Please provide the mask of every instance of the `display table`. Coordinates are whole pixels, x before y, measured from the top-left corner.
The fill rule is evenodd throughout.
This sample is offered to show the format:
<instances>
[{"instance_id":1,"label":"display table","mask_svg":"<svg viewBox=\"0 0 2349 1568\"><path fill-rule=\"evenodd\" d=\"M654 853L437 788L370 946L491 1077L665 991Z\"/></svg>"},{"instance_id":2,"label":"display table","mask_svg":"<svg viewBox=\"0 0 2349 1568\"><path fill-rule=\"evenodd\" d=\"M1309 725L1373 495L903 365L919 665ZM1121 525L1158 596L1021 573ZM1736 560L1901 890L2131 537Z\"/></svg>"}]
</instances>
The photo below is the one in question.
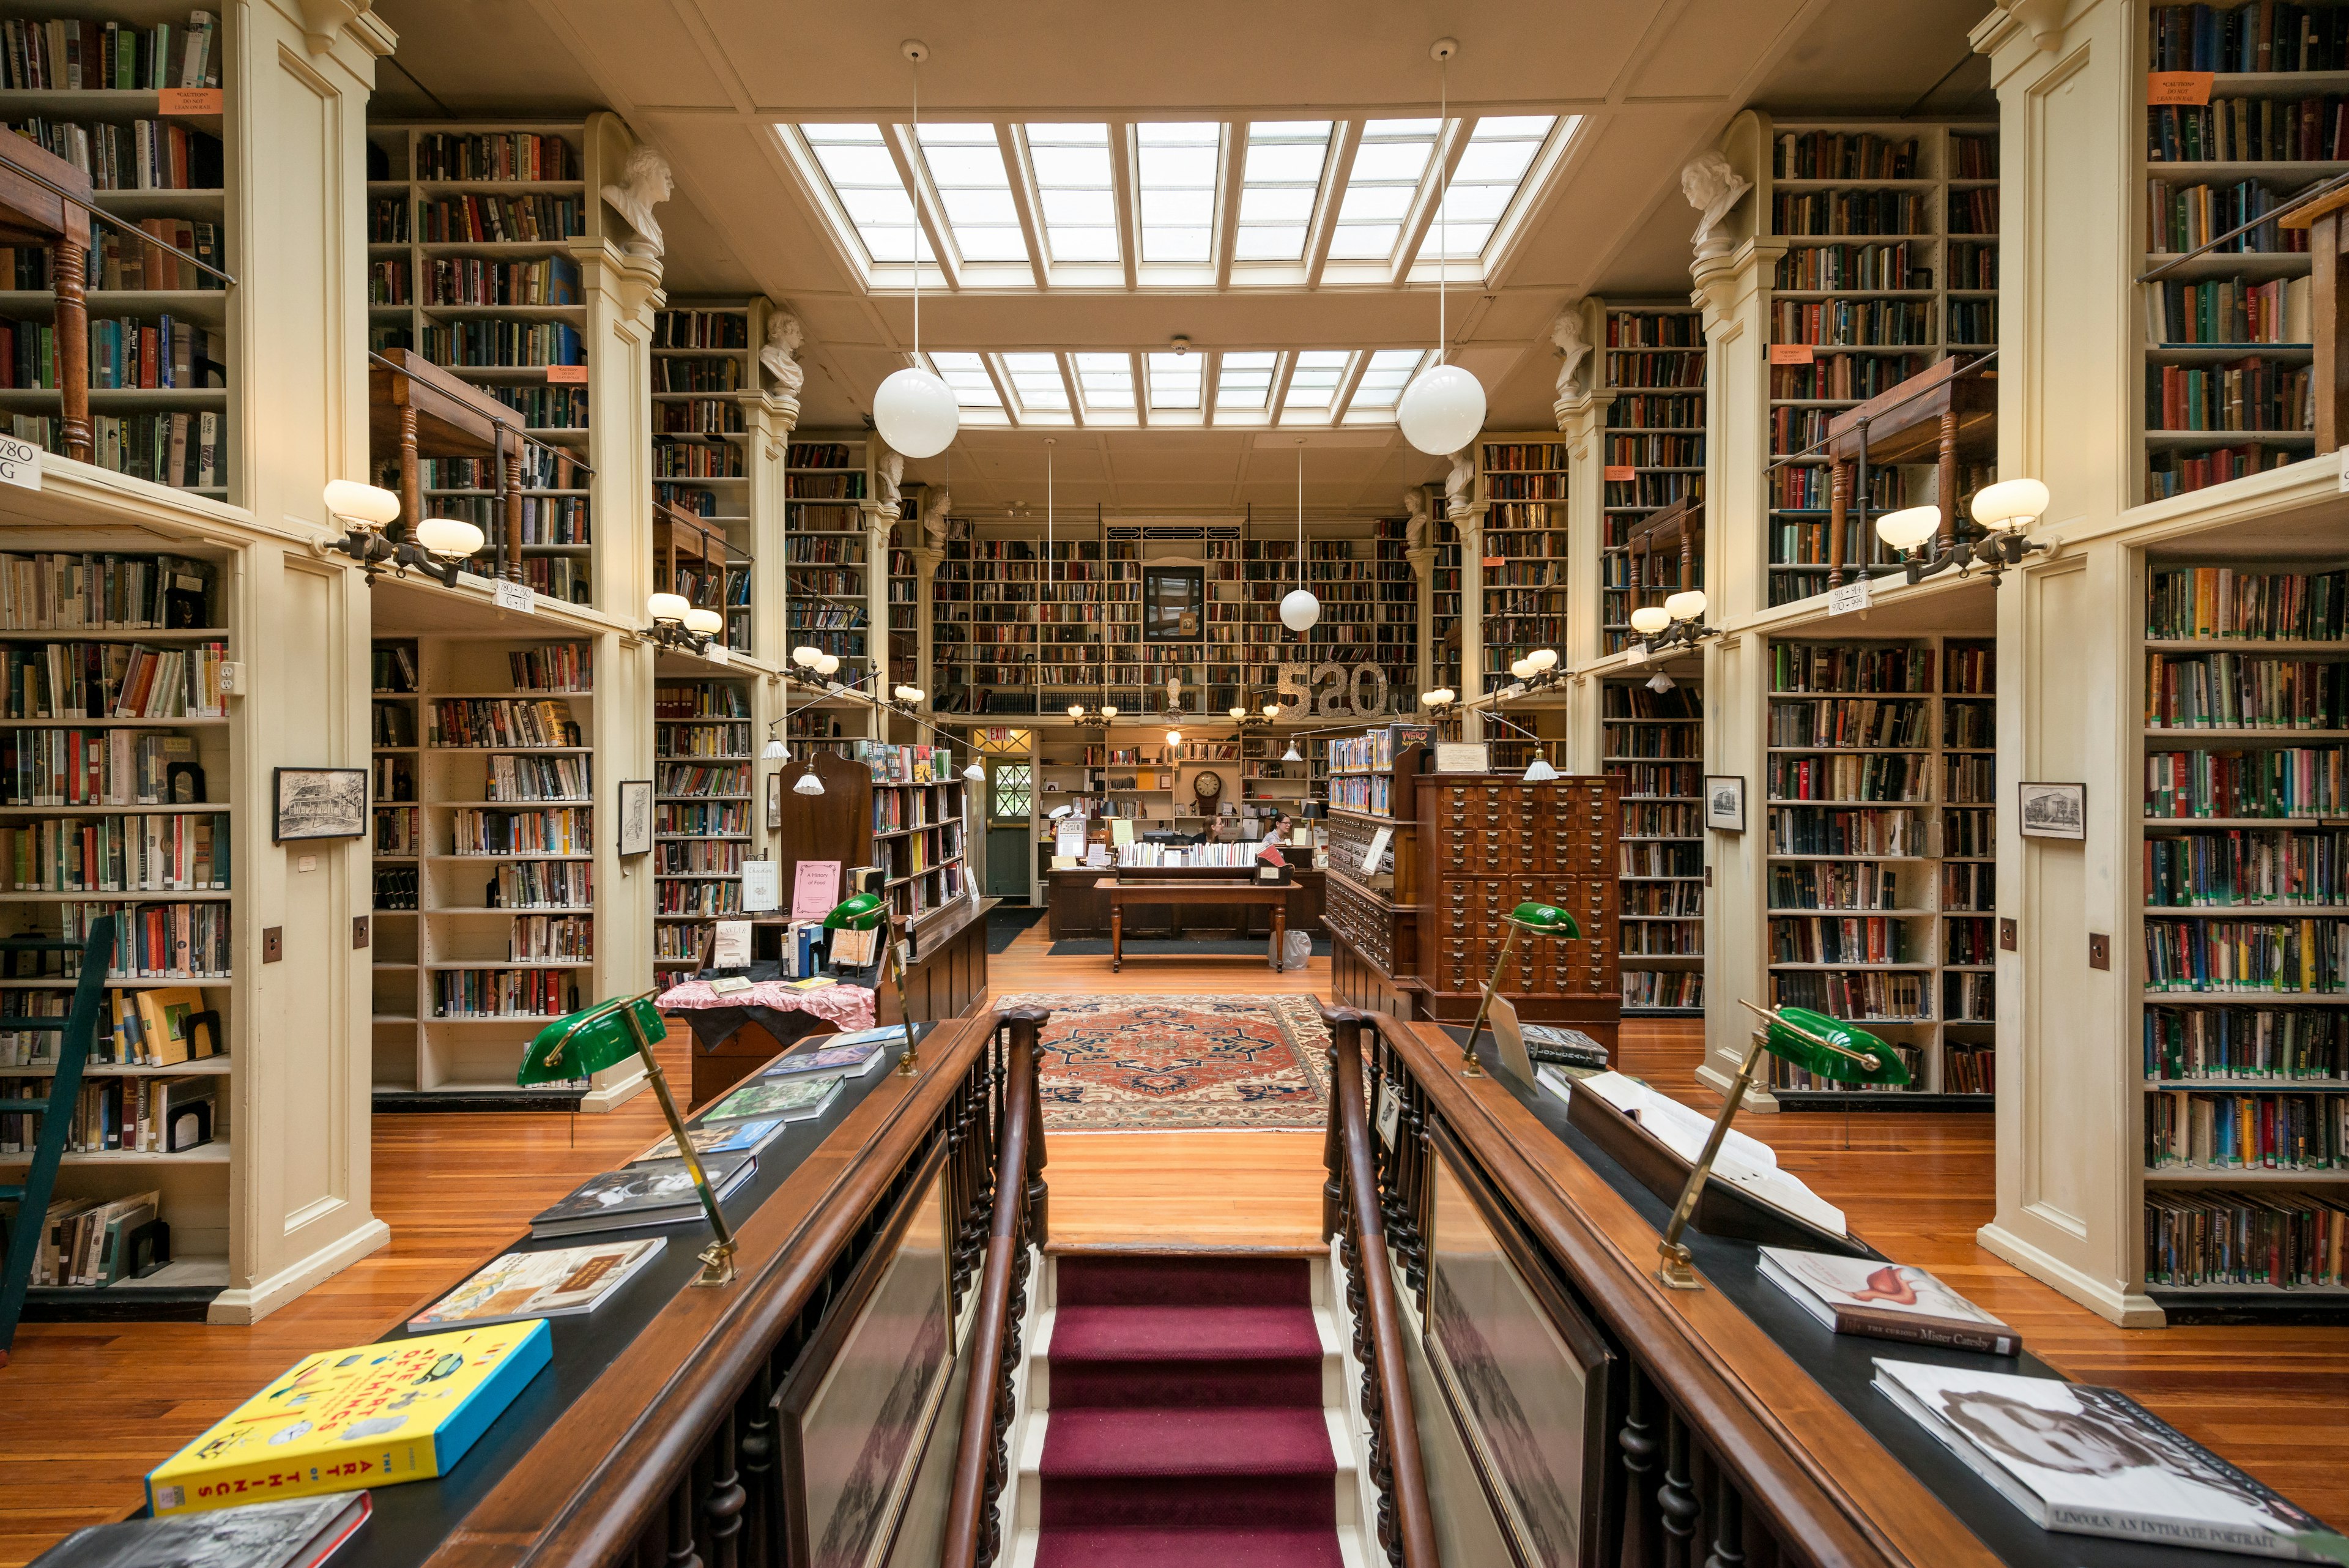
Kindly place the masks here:
<instances>
[{"instance_id":1,"label":"display table","mask_svg":"<svg viewBox=\"0 0 2349 1568\"><path fill-rule=\"evenodd\" d=\"M1106 899L1110 910L1112 973L1122 971L1125 909L1129 907L1166 907L1178 910L1184 906L1263 907L1270 910L1271 938L1268 961L1278 971L1286 930L1286 911L1290 887L1287 884L1262 884L1232 878L1247 875L1221 867L1226 880L1126 881L1114 877L1096 877L1094 892ZM1185 955L1153 954L1155 958Z\"/></svg>"},{"instance_id":2,"label":"display table","mask_svg":"<svg viewBox=\"0 0 2349 1568\"><path fill-rule=\"evenodd\" d=\"M1228 888L1251 873L1251 867L1154 867L1116 870L1083 867L1052 869L1045 873L1049 940L1108 938L1111 934L1110 901L1096 887L1105 877L1159 883L1202 882ZM1225 900L1170 907L1165 928L1148 927L1148 934L1180 938L1195 935L1225 936L1242 940L1267 936L1270 923L1265 905ZM1292 868L1284 911L1287 929L1317 934L1322 931L1324 874L1319 868ZM1143 934L1143 929L1129 919L1128 934Z\"/></svg>"}]
</instances>

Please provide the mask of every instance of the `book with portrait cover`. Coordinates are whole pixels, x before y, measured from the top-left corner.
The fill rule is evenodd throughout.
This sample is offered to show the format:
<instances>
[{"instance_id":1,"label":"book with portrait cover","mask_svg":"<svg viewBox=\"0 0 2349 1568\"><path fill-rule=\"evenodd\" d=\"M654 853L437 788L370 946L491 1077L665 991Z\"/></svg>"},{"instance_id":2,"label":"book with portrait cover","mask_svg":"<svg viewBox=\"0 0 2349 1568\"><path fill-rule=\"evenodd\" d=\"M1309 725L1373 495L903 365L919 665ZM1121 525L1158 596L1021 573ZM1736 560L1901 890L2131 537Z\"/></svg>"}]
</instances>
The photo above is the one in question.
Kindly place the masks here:
<instances>
[{"instance_id":1,"label":"book with portrait cover","mask_svg":"<svg viewBox=\"0 0 2349 1568\"><path fill-rule=\"evenodd\" d=\"M695 1127L688 1129L688 1136L696 1154L702 1157L730 1153L755 1153L781 1132L786 1124L780 1118L768 1118L718 1127ZM673 1136L665 1136L626 1162L630 1166L677 1158L679 1152Z\"/></svg>"},{"instance_id":2,"label":"book with portrait cover","mask_svg":"<svg viewBox=\"0 0 2349 1568\"><path fill-rule=\"evenodd\" d=\"M531 1252L508 1252L478 1271L457 1288L408 1322L411 1332L590 1314L664 1251L667 1238L654 1237Z\"/></svg>"},{"instance_id":3,"label":"book with portrait cover","mask_svg":"<svg viewBox=\"0 0 2349 1568\"><path fill-rule=\"evenodd\" d=\"M1875 1386L2023 1512L2046 1530L2302 1562L2349 1563L2349 1542L2274 1491L2181 1434L2117 1390L2063 1381L1877 1358Z\"/></svg>"},{"instance_id":4,"label":"book with portrait cover","mask_svg":"<svg viewBox=\"0 0 2349 1568\"><path fill-rule=\"evenodd\" d=\"M885 1031L866 1032L884 1035L885 1039L854 1038L819 1039L812 1047L793 1051L762 1070L761 1076L769 1079L800 1078L827 1074L843 1078L862 1076L878 1064L887 1045L903 1041L903 1029L894 1026Z\"/></svg>"},{"instance_id":5,"label":"book with portrait cover","mask_svg":"<svg viewBox=\"0 0 2349 1568\"><path fill-rule=\"evenodd\" d=\"M791 1122L818 1117L840 1090L842 1080L838 1075L776 1079L762 1077L740 1085L710 1106L700 1118L706 1123L716 1124L761 1117L777 1117Z\"/></svg>"},{"instance_id":6,"label":"book with portrait cover","mask_svg":"<svg viewBox=\"0 0 2349 1568\"><path fill-rule=\"evenodd\" d=\"M307 1356L148 1474L146 1484L150 1511L158 1516L229 1508L252 1501L308 1496L429 1479L446 1474L550 1359L551 1329L542 1319L328 1350Z\"/></svg>"},{"instance_id":7,"label":"book with portrait cover","mask_svg":"<svg viewBox=\"0 0 2349 1568\"><path fill-rule=\"evenodd\" d=\"M1805 1311L1835 1332L2007 1355L2019 1353L2020 1336L2008 1325L1986 1313L1922 1269L1882 1262L1762 1246L1759 1272L1791 1296Z\"/></svg>"},{"instance_id":8,"label":"book with portrait cover","mask_svg":"<svg viewBox=\"0 0 2349 1568\"><path fill-rule=\"evenodd\" d=\"M319 1568L359 1531L373 1511L370 1494L361 1490L281 1501L254 1503L206 1512L126 1521L79 1530L36 1559L32 1568Z\"/></svg>"},{"instance_id":9,"label":"book with portrait cover","mask_svg":"<svg viewBox=\"0 0 2349 1568\"><path fill-rule=\"evenodd\" d=\"M680 1158L628 1167L592 1177L571 1193L531 1220L532 1235L540 1238L574 1235L669 1224L703 1216L703 1210L688 1168ZM701 1162L713 1193L721 1200L748 1180L756 1168L756 1158L740 1153L711 1156Z\"/></svg>"}]
</instances>

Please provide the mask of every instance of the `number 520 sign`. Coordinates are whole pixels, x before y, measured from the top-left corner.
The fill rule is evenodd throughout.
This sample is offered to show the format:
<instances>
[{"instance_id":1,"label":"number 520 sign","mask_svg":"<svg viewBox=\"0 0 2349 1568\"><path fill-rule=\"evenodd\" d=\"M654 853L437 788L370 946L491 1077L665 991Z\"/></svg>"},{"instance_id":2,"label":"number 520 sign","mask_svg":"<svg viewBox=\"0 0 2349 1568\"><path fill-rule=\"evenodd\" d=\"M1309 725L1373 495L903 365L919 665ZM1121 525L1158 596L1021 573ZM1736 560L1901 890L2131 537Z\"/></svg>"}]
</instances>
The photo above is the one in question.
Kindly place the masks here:
<instances>
[{"instance_id":1,"label":"number 520 sign","mask_svg":"<svg viewBox=\"0 0 2349 1568\"><path fill-rule=\"evenodd\" d=\"M1287 718L1371 719L1387 714L1391 691L1385 670L1373 662L1350 665L1330 662L1310 666L1299 662L1280 665L1278 677L1278 689Z\"/></svg>"}]
</instances>

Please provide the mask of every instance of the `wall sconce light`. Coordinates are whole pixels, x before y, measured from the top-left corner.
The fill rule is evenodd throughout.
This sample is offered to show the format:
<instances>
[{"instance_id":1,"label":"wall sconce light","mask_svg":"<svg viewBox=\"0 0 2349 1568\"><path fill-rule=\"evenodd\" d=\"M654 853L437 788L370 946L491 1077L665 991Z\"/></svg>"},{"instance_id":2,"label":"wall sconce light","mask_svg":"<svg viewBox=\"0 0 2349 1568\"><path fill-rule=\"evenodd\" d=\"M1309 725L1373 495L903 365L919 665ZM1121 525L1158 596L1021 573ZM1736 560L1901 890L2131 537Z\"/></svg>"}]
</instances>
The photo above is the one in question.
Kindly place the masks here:
<instances>
[{"instance_id":1,"label":"wall sconce light","mask_svg":"<svg viewBox=\"0 0 2349 1568\"><path fill-rule=\"evenodd\" d=\"M1670 595L1662 606L1643 606L1632 611L1630 618L1632 628L1644 639L1651 656L1683 648L1695 650L1705 638L1718 635L1718 629L1701 624L1709 603L1702 589L1687 589Z\"/></svg>"},{"instance_id":2,"label":"wall sconce light","mask_svg":"<svg viewBox=\"0 0 2349 1568\"><path fill-rule=\"evenodd\" d=\"M907 683L900 683L893 689L893 701L886 705L899 711L909 713L916 712L927 695L924 690Z\"/></svg>"},{"instance_id":3,"label":"wall sconce light","mask_svg":"<svg viewBox=\"0 0 2349 1568\"><path fill-rule=\"evenodd\" d=\"M722 628L723 619L713 611L698 608L682 596L672 593L654 593L647 600L647 614L652 624L643 635L663 649L689 651L698 655L705 652L714 631Z\"/></svg>"},{"instance_id":4,"label":"wall sconce light","mask_svg":"<svg viewBox=\"0 0 2349 1568\"><path fill-rule=\"evenodd\" d=\"M1511 663L1510 671L1516 681L1529 691L1541 690L1557 683L1565 678L1557 670L1559 657L1553 649L1537 649Z\"/></svg>"},{"instance_id":5,"label":"wall sconce light","mask_svg":"<svg viewBox=\"0 0 2349 1568\"><path fill-rule=\"evenodd\" d=\"M483 547L484 535L480 528L461 519L440 517L419 518L410 526L410 539L392 540L383 532L400 516L400 497L380 487L337 479L326 484L321 497L327 512L346 528L346 536L325 546L358 562L370 586L386 562L403 578L412 568L452 588L464 561Z\"/></svg>"},{"instance_id":6,"label":"wall sconce light","mask_svg":"<svg viewBox=\"0 0 2349 1568\"><path fill-rule=\"evenodd\" d=\"M2045 513L2051 499L2044 483L2028 477L1988 484L1976 493L1970 507L1974 530L1961 532L1946 548L1939 539L1940 514L1937 506L1911 507L1888 514L1876 521L1879 539L1901 556L1907 581L1911 585L1954 566L1962 579L1980 568L1997 581L2005 571L2033 554L2051 553L2061 541L2028 542L2023 537Z\"/></svg>"}]
</instances>

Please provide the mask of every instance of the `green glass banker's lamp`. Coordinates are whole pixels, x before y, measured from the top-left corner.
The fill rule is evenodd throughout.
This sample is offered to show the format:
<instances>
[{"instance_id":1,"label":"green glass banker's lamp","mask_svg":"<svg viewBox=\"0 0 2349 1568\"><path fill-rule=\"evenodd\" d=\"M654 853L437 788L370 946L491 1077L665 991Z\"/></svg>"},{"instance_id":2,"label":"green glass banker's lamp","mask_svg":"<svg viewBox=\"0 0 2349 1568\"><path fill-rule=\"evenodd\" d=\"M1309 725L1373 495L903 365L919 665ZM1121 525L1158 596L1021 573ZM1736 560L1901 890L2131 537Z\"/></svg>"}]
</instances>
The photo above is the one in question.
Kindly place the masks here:
<instances>
[{"instance_id":1,"label":"green glass banker's lamp","mask_svg":"<svg viewBox=\"0 0 2349 1568\"><path fill-rule=\"evenodd\" d=\"M1825 1079L1847 1084L1898 1086L1910 1082L1909 1068L1898 1054L1875 1035L1816 1011L1798 1007L1764 1008L1740 998L1741 1003L1764 1020L1725 1095L1724 1102L1660 1243L1659 1280L1673 1289L1695 1290L1703 1288L1691 1265L1691 1251L1681 1240L1710 1175L1715 1158L1751 1082L1753 1073L1764 1051Z\"/></svg>"},{"instance_id":2,"label":"green glass banker's lamp","mask_svg":"<svg viewBox=\"0 0 2349 1568\"><path fill-rule=\"evenodd\" d=\"M653 1046L667 1033L652 1000L660 987L630 997L605 1001L550 1023L533 1041L517 1073L517 1085L527 1086L550 1081L581 1078L640 1054L679 1154L689 1172L715 1236L713 1243L699 1255L704 1268L694 1282L697 1287L720 1287L735 1280L737 1245L678 1110Z\"/></svg>"},{"instance_id":3,"label":"green glass banker's lamp","mask_svg":"<svg viewBox=\"0 0 2349 1568\"><path fill-rule=\"evenodd\" d=\"M1578 923L1567 910L1552 905L1528 901L1519 904L1505 919L1506 931L1491 980L1485 989L1478 1013L1468 1034L1462 1075L1475 1078L1485 1075L1476 1057L1476 1041L1488 1014L1516 936L1520 930L1533 937L1578 939L1581 935Z\"/></svg>"},{"instance_id":4,"label":"green glass banker's lamp","mask_svg":"<svg viewBox=\"0 0 2349 1568\"><path fill-rule=\"evenodd\" d=\"M860 931L883 930L886 950L884 959L885 971L896 993L906 1045L895 1072L902 1076L916 1076L920 1071L915 1029L906 1007L902 949L897 940L886 904L879 895L867 892L851 896L824 917L823 924L825 929Z\"/></svg>"}]
</instances>

